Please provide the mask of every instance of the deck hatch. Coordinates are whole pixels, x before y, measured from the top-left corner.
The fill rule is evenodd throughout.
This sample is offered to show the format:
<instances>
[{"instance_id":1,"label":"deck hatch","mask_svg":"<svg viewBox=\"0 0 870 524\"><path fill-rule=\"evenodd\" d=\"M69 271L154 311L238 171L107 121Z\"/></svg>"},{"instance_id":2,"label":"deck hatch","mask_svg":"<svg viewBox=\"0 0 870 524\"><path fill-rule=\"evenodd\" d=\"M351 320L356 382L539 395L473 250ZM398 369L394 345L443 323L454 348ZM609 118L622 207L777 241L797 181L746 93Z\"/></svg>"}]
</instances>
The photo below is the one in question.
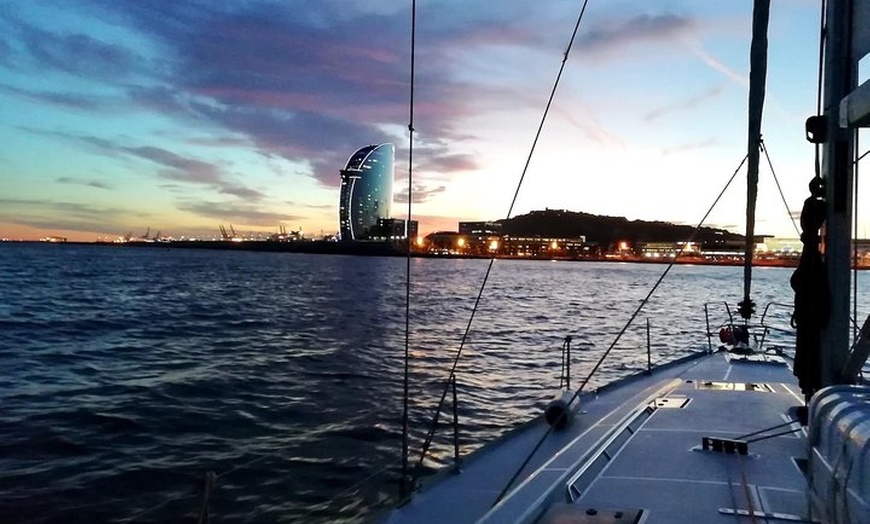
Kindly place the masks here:
<instances>
[{"instance_id":1,"label":"deck hatch","mask_svg":"<svg viewBox=\"0 0 870 524\"><path fill-rule=\"evenodd\" d=\"M654 400L654 404L655 408L672 409L682 409L689 403L690 399L686 397L680 396L674 396L672 397L661 397Z\"/></svg>"},{"instance_id":2,"label":"deck hatch","mask_svg":"<svg viewBox=\"0 0 870 524\"><path fill-rule=\"evenodd\" d=\"M641 509L616 509L585 507L568 503L557 503L550 507L546 514L536 524L637 524L641 522L645 512Z\"/></svg>"},{"instance_id":3,"label":"deck hatch","mask_svg":"<svg viewBox=\"0 0 870 524\"><path fill-rule=\"evenodd\" d=\"M751 383L733 382L711 381L696 381L695 384L696 389L703 390L734 391L748 391L774 393L773 387L765 383Z\"/></svg>"},{"instance_id":4,"label":"deck hatch","mask_svg":"<svg viewBox=\"0 0 870 524\"><path fill-rule=\"evenodd\" d=\"M737 439L730 439L704 436L706 437L702 437L702 449L705 451L711 451L729 454L748 455L748 442Z\"/></svg>"}]
</instances>

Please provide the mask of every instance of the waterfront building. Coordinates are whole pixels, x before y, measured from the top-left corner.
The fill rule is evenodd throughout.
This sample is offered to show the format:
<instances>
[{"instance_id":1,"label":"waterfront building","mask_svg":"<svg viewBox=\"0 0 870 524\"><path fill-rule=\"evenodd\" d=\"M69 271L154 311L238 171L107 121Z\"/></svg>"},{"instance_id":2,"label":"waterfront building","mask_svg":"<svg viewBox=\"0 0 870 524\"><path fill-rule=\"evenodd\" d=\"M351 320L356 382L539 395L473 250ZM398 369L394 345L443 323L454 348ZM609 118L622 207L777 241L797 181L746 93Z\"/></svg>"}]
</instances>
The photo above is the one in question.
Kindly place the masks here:
<instances>
[{"instance_id":1,"label":"waterfront building","mask_svg":"<svg viewBox=\"0 0 870 524\"><path fill-rule=\"evenodd\" d=\"M679 251L680 247L679 243L671 242L638 242L637 248L643 258L648 259L673 259Z\"/></svg>"},{"instance_id":2,"label":"waterfront building","mask_svg":"<svg viewBox=\"0 0 870 524\"><path fill-rule=\"evenodd\" d=\"M460 221L458 224L458 230L460 234L476 236L497 236L501 235L502 226L499 222L483 221Z\"/></svg>"},{"instance_id":3,"label":"waterfront building","mask_svg":"<svg viewBox=\"0 0 870 524\"><path fill-rule=\"evenodd\" d=\"M485 221L462 221L458 223L458 232L466 238L467 244L464 249L469 253L482 256L498 254L502 244L501 238L501 224L497 222Z\"/></svg>"},{"instance_id":4,"label":"waterfront building","mask_svg":"<svg viewBox=\"0 0 870 524\"><path fill-rule=\"evenodd\" d=\"M448 255L468 255L467 248L467 236L454 231L437 231L425 236L423 249L431 254Z\"/></svg>"},{"instance_id":5,"label":"waterfront building","mask_svg":"<svg viewBox=\"0 0 870 524\"><path fill-rule=\"evenodd\" d=\"M412 220L409 222L404 219L388 218L380 218L377 222L376 226L370 230L369 238L373 240L399 240L417 236L418 226L418 221Z\"/></svg>"},{"instance_id":6,"label":"waterfront building","mask_svg":"<svg viewBox=\"0 0 870 524\"><path fill-rule=\"evenodd\" d=\"M341 178L339 212L339 231L341 240L348 241L370 239L379 219L390 218L393 198L392 189L394 174L394 146L390 143L363 147L351 155L344 169L340 171Z\"/></svg>"},{"instance_id":7,"label":"waterfront building","mask_svg":"<svg viewBox=\"0 0 870 524\"><path fill-rule=\"evenodd\" d=\"M506 235L501 238L498 253L505 256L514 257L547 258L545 259L558 258L582 259L598 256L599 252L599 245L587 243L585 236L571 237L515 236Z\"/></svg>"}]
</instances>

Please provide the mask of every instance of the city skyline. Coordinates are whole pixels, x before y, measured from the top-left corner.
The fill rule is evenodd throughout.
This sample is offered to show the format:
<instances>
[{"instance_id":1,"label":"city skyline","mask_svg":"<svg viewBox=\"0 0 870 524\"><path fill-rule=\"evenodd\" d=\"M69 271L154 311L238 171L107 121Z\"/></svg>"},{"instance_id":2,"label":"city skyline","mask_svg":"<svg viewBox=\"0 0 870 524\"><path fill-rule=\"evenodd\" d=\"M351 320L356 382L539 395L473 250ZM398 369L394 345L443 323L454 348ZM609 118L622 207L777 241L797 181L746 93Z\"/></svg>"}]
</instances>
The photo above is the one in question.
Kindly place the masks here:
<instances>
[{"instance_id":1,"label":"city skyline","mask_svg":"<svg viewBox=\"0 0 870 524\"><path fill-rule=\"evenodd\" d=\"M281 227L313 234L338 232L340 173L348 153L368 144L393 143L396 148L394 217L405 218L408 198L408 131L410 5L393 2L236 2L220 6L198 1L144 4L101 0L33 2L13 0L0 15L0 95L0 237L34 239L55 234L84 241L152 230L168 235L218 235L219 224L233 224L237 231L274 233ZM745 117L751 1L707 4L680 0L655 3L628 0L616 3L590 3L512 215L550 208L695 226L746 153ZM420 222L420 233L453 229L459 220L497 220L506 216L581 3L558 0L537 6L515 0L480 6L457 1L418 3L417 64L414 159L414 218ZM818 4L809 0L780 0L772 5L768 91L763 134L783 194L781 198L763 156L757 233L797 237L783 199L792 213L800 210L813 170L813 149L804 141L803 120L815 112ZM737 181L705 224L738 232L743 229L745 188ZM859 211L859 236L866 236L867 215Z\"/></svg>"}]
</instances>

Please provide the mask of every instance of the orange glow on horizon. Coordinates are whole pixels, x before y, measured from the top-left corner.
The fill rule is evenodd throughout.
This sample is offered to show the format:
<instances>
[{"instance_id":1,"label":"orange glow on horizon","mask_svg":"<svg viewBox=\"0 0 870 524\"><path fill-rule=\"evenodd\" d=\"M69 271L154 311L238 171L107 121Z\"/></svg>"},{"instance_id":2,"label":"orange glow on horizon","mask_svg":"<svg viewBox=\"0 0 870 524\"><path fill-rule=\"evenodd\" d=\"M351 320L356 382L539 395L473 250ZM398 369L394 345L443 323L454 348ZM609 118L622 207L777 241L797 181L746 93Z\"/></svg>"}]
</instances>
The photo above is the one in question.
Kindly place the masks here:
<instances>
[{"instance_id":1,"label":"orange glow on horizon","mask_svg":"<svg viewBox=\"0 0 870 524\"><path fill-rule=\"evenodd\" d=\"M50 237L62 237L71 242L94 242L101 238L115 239L116 235L114 236L99 232L89 232L73 230L59 229L48 229L9 223L0 223L0 239L4 239L16 241L37 241L43 238Z\"/></svg>"}]
</instances>

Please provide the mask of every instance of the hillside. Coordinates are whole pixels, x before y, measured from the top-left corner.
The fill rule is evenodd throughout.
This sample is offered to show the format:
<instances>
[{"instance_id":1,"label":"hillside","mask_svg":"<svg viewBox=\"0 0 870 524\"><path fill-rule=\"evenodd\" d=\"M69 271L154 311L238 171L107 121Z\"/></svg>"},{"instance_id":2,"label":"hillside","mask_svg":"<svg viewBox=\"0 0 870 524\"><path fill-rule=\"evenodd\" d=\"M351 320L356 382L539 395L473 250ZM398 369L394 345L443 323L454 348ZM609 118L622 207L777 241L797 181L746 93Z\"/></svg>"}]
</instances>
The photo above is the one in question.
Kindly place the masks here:
<instances>
[{"instance_id":1,"label":"hillside","mask_svg":"<svg viewBox=\"0 0 870 524\"><path fill-rule=\"evenodd\" d=\"M502 233L515 236L539 236L561 238L585 236L587 241L605 244L623 240L631 242L677 242L687 240L692 234L694 227L657 221L628 220L623 217L614 217L562 210L533 211L527 214L497 221L502 225ZM705 243L735 241L742 241L743 236L722 229L702 228L695 237L695 241Z\"/></svg>"}]
</instances>

